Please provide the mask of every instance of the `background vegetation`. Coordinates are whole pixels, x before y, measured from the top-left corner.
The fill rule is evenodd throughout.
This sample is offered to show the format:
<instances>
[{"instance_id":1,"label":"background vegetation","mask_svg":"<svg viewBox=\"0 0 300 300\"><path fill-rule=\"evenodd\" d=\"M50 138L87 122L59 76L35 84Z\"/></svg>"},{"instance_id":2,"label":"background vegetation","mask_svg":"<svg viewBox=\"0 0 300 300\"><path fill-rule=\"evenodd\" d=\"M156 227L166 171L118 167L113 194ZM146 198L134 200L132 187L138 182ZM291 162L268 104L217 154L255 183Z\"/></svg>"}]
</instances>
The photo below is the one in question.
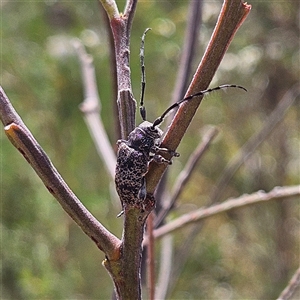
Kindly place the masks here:
<instances>
[{"instance_id":1,"label":"background vegetation","mask_svg":"<svg viewBox=\"0 0 300 300\"><path fill-rule=\"evenodd\" d=\"M113 192L113 187L96 152L78 107L83 97L79 63L71 43L74 37L80 38L94 58L102 106L102 117L112 144L118 140L114 129L113 108L114 102L109 64L108 36L104 23L104 15L97 1L60 1L20 2L1 2L1 85L29 128L46 151L71 188L87 207L116 235L121 236L122 220L116 218L120 208ZM241 84L249 90L247 94L238 91L218 92L206 97L179 149L181 155L169 170L171 182L176 178L207 126L216 125L221 132L200 164L181 199L174 216L206 205L214 185L228 162L248 139L262 127L267 118L286 92L299 80L299 35L298 2L253 1L250 15L236 36L211 86L227 83ZM13 147L1 130L1 228L2 240L1 299L109 299L112 291L112 282L101 263L104 258L95 246L68 217L48 192L23 158ZM299 201L291 199L261 204L214 217L206 221L200 234L194 239L190 255L174 288L169 295L169 299L269 299L277 297L299 264ZM139 51L140 37L146 27L152 27L146 42L146 68L147 76L146 103L149 120L153 120L168 106L174 84L187 16L187 1L144 1L139 3L133 26L131 50L132 81L135 95L138 99L140 86ZM295 102L269 137L242 166L231 180L221 200L259 190L269 191L276 186L299 184L299 103ZM199 38L198 63L213 29L221 4L220 2L204 2L202 24ZM175 234L176 250L180 249L183 239L190 229ZM181 259L175 255L174 264ZM125 1L119 1L121 9Z\"/></svg>"}]
</instances>

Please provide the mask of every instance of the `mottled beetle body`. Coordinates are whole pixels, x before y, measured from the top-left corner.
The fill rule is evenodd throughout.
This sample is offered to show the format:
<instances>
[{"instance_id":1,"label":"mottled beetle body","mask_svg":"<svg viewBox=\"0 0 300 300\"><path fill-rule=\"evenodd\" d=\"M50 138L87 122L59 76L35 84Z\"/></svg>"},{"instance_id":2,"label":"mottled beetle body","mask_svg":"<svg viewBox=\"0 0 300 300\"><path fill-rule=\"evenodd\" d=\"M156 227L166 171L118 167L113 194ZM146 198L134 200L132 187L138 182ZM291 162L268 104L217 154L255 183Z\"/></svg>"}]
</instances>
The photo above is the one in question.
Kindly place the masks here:
<instances>
[{"instance_id":1,"label":"mottled beetle body","mask_svg":"<svg viewBox=\"0 0 300 300\"><path fill-rule=\"evenodd\" d=\"M115 180L117 191L124 206L124 202L133 204L139 200L141 201L146 198L146 186L144 177L148 170L148 164L153 159L158 162L171 164L170 162L156 153L159 151L168 151L158 147L160 138L162 137L163 131L157 127L153 127L153 124L147 121L144 121L130 133L127 140L119 140L118 143L117 163Z\"/></svg>"},{"instance_id":2,"label":"mottled beetle body","mask_svg":"<svg viewBox=\"0 0 300 300\"><path fill-rule=\"evenodd\" d=\"M235 85L224 85L202 91L180 100L169 107L165 111L161 116L156 119L153 123L146 121L146 111L143 103L145 87L144 42L145 35L148 30L147 28L142 37L142 42L140 50L140 54L142 74L142 85L140 103L140 112L143 122L130 133L127 140L122 139L117 141L118 147L117 160L115 180L116 188L122 203L123 211L119 214L121 215L126 208L127 205L134 206L136 205L142 209L144 208L143 203L147 195L145 177L150 161L154 160L159 163L171 164L171 161L164 158L158 153L162 152L167 152L174 156L179 156L179 154L166 148L160 148L160 142L163 132L158 126L162 123L167 114L183 102L188 101L197 96L203 95L211 92L217 90L230 87L240 88L246 90L245 88Z\"/></svg>"},{"instance_id":3,"label":"mottled beetle body","mask_svg":"<svg viewBox=\"0 0 300 300\"><path fill-rule=\"evenodd\" d=\"M142 188L144 177L147 172L149 159L149 155L144 152L136 150L128 145L126 141L120 139L118 143L119 149L118 147L117 163L115 180L117 191L119 195L123 206L125 202L126 203L134 204L135 199L144 198L144 195L140 195L143 193Z\"/></svg>"}]
</instances>

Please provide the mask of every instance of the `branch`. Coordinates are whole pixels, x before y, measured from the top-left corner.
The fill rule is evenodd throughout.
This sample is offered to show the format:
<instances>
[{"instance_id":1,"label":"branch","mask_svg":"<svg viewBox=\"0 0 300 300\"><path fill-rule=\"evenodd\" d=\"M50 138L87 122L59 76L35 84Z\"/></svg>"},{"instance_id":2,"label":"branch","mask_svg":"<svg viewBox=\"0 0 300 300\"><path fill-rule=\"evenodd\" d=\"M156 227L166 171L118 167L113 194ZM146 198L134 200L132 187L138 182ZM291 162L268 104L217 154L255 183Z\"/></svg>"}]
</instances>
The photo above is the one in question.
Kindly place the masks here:
<instances>
[{"instance_id":1,"label":"branch","mask_svg":"<svg viewBox=\"0 0 300 300\"><path fill-rule=\"evenodd\" d=\"M5 132L12 144L17 148L32 167L43 182L48 190L58 201L62 207L67 213L81 228L97 245L109 258L115 260L119 255L120 240L108 231L85 207L71 190L53 165L47 155L32 135L15 110L1 87L0 88L0 118L5 127Z\"/></svg>"},{"instance_id":2,"label":"branch","mask_svg":"<svg viewBox=\"0 0 300 300\"><path fill-rule=\"evenodd\" d=\"M296 186L276 187L268 193L261 191L248 195L243 195L237 198L228 200L222 203L206 208L202 208L190 213L185 214L173 221L159 228L154 231L154 237L157 238L174 231L179 229L188 224L197 222L205 218L224 212L237 208L258 203L272 200L277 199L283 199L300 195L300 185Z\"/></svg>"},{"instance_id":3,"label":"branch","mask_svg":"<svg viewBox=\"0 0 300 300\"><path fill-rule=\"evenodd\" d=\"M92 137L95 145L96 149L113 181L114 181L115 172L116 158L103 125L102 120L100 114L101 104L97 87L96 80L95 71L93 63L93 58L89 55L85 51L84 47L79 40L75 40L74 43L81 65L82 78L84 89L84 100L80 106L80 110L84 113L84 119Z\"/></svg>"},{"instance_id":4,"label":"branch","mask_svg":"<svg viewBox=\"0 0 300 300\"><path fill-rule=\"evenodd\" d=\"M278 300L287 300L291 298L296 290L297 286L298 288L300 284L300 267L299 267L294 274L291 279L287 286L280 295L277 299Z\"/></svg>"},{"instance_id":5,"label":"branch","mask_svg":"<svg viewBox=\"0 0 300 300\"><path fill-rule=\"evenodd\" d=\"M250 11L251 6L243 3L239 0L225 0L212 37L203 58L200 63L191 83L187 93L185 96L188 96L207 88L229 45L234 35L243 22ZM162 146L172 150L175 150L178 146L194 115L201 101L202 97L196 97L195 99L182 103L177 112L166 134L162 143ZM165 170L166 166L151 162L147 176L146 174L147 182L148 192L153 193L158 182Z\"/></svg>"}]
</instances>

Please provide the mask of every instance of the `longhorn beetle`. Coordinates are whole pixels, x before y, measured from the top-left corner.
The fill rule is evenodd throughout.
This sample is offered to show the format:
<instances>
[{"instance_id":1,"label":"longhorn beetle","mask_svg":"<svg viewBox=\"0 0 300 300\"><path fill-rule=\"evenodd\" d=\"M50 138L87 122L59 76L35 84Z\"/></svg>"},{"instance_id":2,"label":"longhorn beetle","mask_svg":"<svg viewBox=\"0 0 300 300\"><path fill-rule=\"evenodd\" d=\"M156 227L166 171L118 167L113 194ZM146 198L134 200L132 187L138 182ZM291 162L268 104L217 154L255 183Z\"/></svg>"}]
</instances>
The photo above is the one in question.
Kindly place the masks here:
<instances>
[{"instance_id":1,"label":"longhorn beetle","mask_svg":"<svg viewBox=\"0 0 300 300\"><path fill-rule=\"evenodd\" d=\"M209 93L216 90L230 87L242 89L246 91L244 87L236 85L222 85L214 88L203 90L178 101L165 110L160 117L159 117L152 123L146 120L146 110L144 106L145 80L144 47L145 36L149 28L143 34L140 49L141 75L142 73L140 104L140 112L143 122L130 133L127 140L122 139L117 142L118 146L117 161L115 178L116 188L121 200L123 211L117 216L121 216L127 205L136 205L142 209L143 207L143 202L146 198L147 193L146 189L145 174L147 174L149 162L153 160L159 163L171 164L171 162L160 155L159 152L167 152L178 158L178 153L165 148L160 148L160 142L163 132L158 126L162 123L167 114L185 101L189 101L195 97Z\"/></svg>"}]
</instances>

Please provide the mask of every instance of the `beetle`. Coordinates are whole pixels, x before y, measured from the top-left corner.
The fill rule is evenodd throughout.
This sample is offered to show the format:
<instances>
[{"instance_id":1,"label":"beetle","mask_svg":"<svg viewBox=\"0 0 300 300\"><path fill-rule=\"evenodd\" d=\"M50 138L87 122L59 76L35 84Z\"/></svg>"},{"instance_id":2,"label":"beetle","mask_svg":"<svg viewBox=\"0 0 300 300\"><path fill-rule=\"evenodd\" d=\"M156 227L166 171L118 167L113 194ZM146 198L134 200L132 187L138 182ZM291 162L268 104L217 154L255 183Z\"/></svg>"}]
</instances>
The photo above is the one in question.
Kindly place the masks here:
<instances>
[{"instance_id":1,"label":"beetle","mask_svg":"<svg viewBox=\"0 0 300 300\"><path fill-rule=\"evenodd\" d=\"M144 43L145 35L149 29L147 29L142 36L140 52L141 69L142 77L142 82L140 102L140 112L143 122L134 129L129 135L127 140L123 139L117 141L118 148L115 178L116 189L121 200L123 209L119 216L122 215L126 205L136 205L140 206L146 198L147 194L146 187L145 176L148 171L148 165L153 160L159 163L171 164L172 162L163 157L158 153L167 152L173 156L178 157L178 153L165 148L160 148L160 141L163 135L163 131L158 127L164 120L167 114L184 102L192 99L197 96L204 95L213 91L231 87L246 90L243 86L227 84L201 91L180 100L170 106L152 123L146 120L146 110L144 106L145 80L144 51Z\"/></svg>"}]
</instances>

